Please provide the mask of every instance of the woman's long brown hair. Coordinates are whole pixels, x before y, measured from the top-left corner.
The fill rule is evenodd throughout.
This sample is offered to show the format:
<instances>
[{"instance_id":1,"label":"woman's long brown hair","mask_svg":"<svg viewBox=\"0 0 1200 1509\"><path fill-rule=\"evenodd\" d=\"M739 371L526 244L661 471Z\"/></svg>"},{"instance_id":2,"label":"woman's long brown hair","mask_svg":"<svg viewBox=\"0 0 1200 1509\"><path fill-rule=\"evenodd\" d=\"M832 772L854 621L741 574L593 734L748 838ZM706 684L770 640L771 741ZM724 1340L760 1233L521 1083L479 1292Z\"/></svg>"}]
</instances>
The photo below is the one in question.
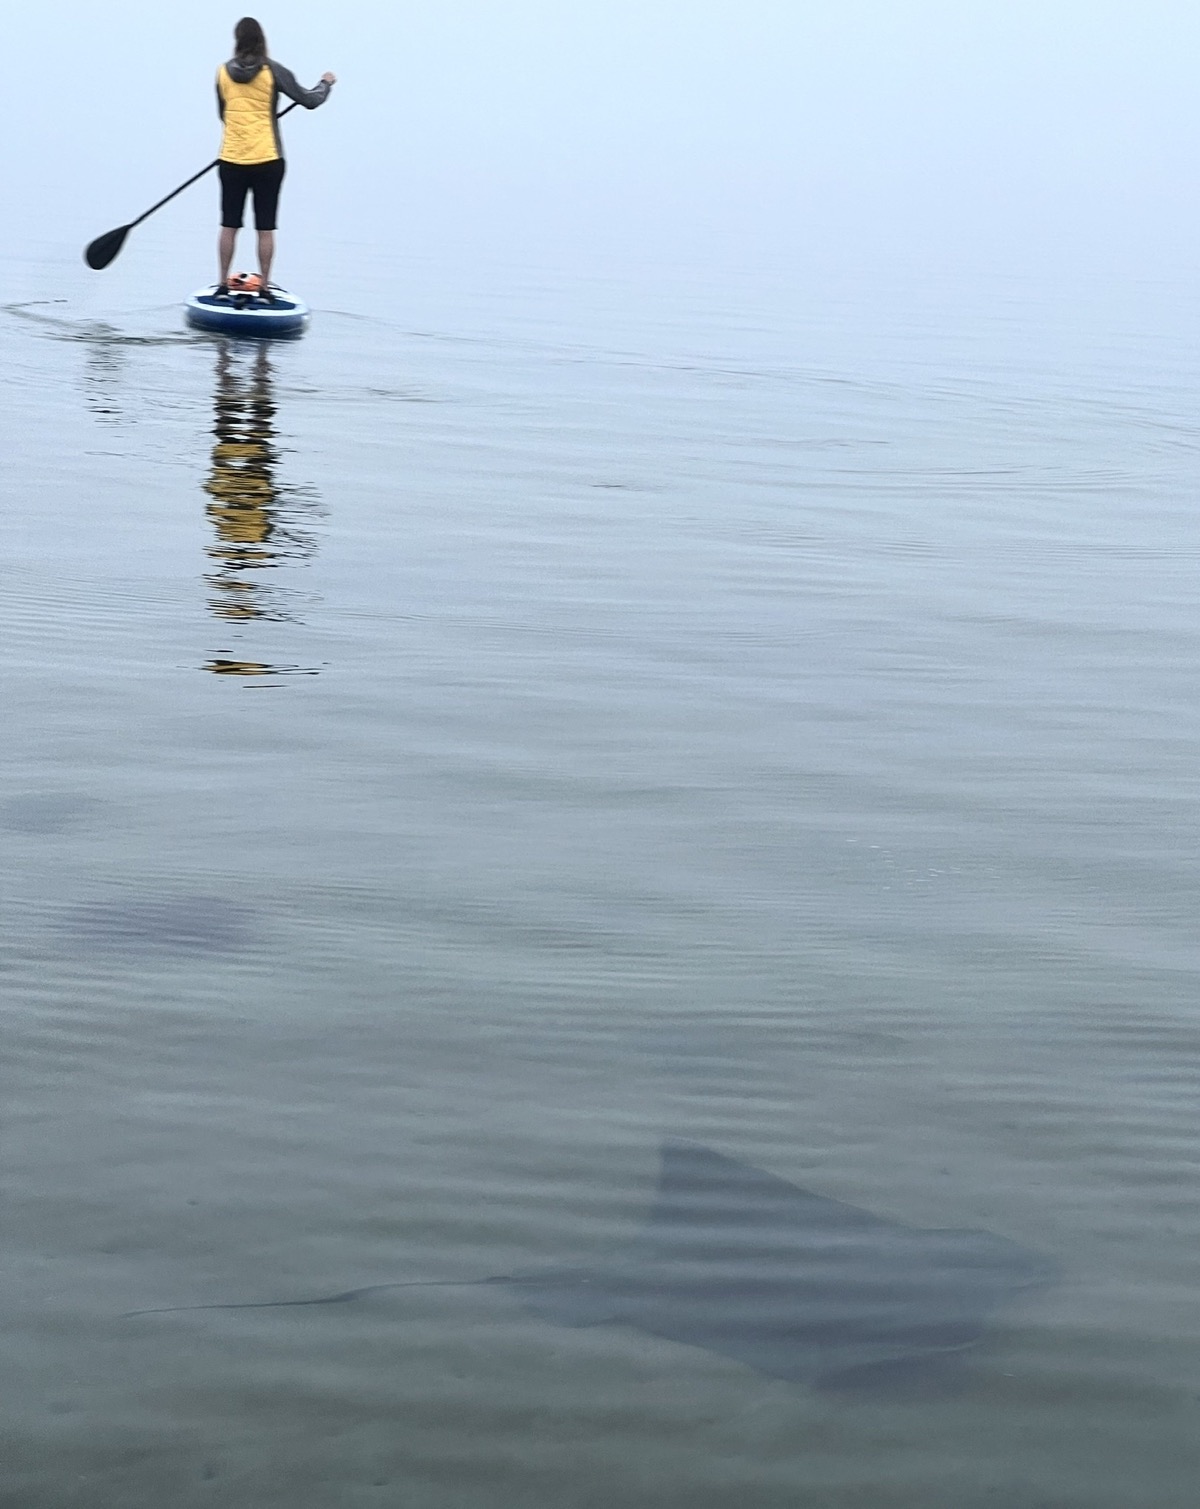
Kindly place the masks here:
<instances>
[{"instance_id":1,"label":"woman's long brown hair","mask_svg":"<svg viewBox=\"0 0 1200 1509\"><path fill-rule=\"evenodd\" d=\"M265 59L267 51L266 38L260 23L252 17L244 17L235 26L235 52L238 57Z\"/></svg>"}]
</instances>

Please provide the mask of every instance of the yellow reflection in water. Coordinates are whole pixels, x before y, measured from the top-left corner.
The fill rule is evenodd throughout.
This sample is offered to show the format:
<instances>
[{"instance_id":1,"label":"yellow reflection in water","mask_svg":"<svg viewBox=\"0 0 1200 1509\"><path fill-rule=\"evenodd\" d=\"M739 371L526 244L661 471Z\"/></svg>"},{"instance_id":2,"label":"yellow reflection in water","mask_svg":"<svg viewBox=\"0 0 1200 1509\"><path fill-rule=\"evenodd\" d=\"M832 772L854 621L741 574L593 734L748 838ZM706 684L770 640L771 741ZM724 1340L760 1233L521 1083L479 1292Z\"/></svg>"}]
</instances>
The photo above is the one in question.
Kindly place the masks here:
<instances>
[{"instance_id":1,"label":"yellow reflection in water","mask_svg":"<svg viewBox=\"0 0 1200 1509\"><path fill-rule=\"evenodd\" d=\"M209 498L205 509L214 531L205 551L213 567L206 575L210 609L217 618L246 627L257 620L300 622L307 597L272 580L264 574L309 559L318 547L315 533L304 525L319 511L310 490L284 485L278 479L280 452L275 422L277 413L271 352L266 342L242 343L222 341L216 351L212 464L203 487ZM272 665L245 654L223 649L204 668L223 675L259 676L296 672L308 668Z\"/></svg>"}]
</instances>

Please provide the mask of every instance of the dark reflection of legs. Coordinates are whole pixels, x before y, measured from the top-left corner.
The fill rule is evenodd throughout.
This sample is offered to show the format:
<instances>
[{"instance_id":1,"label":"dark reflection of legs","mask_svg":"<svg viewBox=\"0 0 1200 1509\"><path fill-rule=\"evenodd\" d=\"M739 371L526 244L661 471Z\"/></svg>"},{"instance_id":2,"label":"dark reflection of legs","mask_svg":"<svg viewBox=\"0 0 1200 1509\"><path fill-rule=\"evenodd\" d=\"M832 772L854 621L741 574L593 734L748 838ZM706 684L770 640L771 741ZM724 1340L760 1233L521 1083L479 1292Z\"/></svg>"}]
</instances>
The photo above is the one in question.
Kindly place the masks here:
<instances>
[{"instance_id":1,"label":"dark reflection of legs","mask_svg":"<svg viewBox=\"0 0 1200 1509\"><path fill-rule=\"evenodd\" d=\"M216 538L206 549L216 568L207 578L215 593L209 604L217 616L237 620L269 616L253 571L275 564L270 544L277 496L274 474L277 462L270 357L265 345L259 343L248 366L236 361L230 343L222 342L217 355L214 435L211 472L204 486L210 498L206 511L215 528Z\"/></svg>"},{"instance_id":2,"label":"dark reflection of legs","mask_svg":"<svg viewBox=\"0 0 1200 1509\"><path fill-rule=\"evenodd\" d=\"M300 594L268 586L261 573L311 556L317 546L314 534L301 526L305 515L316 511L301 489L282 487L276 476L279 460L271 351L265 342L246 344L223 340L217 347L214 398L214 439L211 468L203 487L209 498L205 510L215 532L206 549L213 568L205 577L211 590L208 606L217 618L243 625L255 620L297 620ZM283 669L225 653L209 662L207 668L221 674L264 675Z\"/></svg>"}]
</instances>

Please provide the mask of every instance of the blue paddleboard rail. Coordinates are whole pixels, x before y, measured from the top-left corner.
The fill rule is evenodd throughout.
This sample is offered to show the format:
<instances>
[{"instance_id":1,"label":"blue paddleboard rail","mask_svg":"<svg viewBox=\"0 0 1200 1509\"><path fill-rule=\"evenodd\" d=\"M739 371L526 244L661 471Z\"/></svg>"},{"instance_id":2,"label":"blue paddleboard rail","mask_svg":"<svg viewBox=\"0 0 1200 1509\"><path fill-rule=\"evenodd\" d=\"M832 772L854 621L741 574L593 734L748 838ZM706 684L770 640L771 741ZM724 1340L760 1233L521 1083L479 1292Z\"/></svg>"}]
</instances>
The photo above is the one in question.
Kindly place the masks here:
<instances>
[{"instance_id":1,"label":"blue paddleboard rail","mask_svg":"<svg viewBox=\"0 0 1200 1509\"><path fill-rule=\"evenodd\" d=\"M310 319L310 310L302 300L287 291L273 288L274 300L269 303L256 297L237 294L217 296L215 284L190 296L185 302L185 318L193 327L213 333L264 338L298 335L304 331Z\"/></svg>"}]
</instances>

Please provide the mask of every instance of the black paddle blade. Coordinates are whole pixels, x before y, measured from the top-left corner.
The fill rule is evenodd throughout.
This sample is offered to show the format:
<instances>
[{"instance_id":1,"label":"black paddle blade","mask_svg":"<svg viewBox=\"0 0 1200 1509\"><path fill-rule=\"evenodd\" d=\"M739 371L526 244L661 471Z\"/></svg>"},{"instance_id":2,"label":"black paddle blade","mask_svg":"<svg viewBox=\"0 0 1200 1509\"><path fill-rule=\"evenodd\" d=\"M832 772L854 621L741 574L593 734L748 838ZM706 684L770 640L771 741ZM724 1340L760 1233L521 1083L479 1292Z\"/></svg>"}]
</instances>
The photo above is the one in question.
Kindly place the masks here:
<instances>
[{"instance_id":1,"label":"black paddle blade","mask_svg":"<svg viewBox=\"0 0 1200 1509\"><path fill-rule=\"evenodd\" d=\"M84 254L88 266L94 270L100 270L108 266L120 252L131 226L126 225L110 231L93 240L87 247Z\"/></svg>"}]
</instances>

